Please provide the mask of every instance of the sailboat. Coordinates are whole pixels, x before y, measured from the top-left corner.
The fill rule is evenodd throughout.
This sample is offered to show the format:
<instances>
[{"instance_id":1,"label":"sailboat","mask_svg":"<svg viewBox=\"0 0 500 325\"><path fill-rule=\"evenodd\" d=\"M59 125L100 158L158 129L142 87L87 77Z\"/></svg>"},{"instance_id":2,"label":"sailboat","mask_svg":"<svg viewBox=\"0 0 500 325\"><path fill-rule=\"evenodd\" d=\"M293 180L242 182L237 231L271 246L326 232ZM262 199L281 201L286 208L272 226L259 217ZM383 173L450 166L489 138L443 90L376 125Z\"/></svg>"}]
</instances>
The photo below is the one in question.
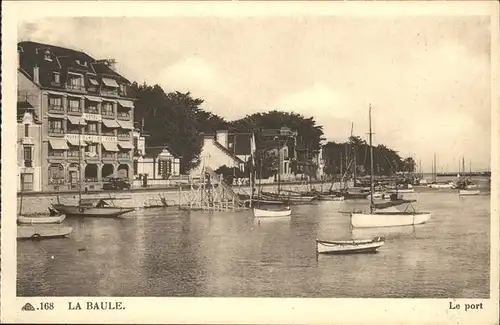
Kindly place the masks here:
<instances>
[{"instance_id":1,"label":"sailboat","mask_svg":"<svg viewBox=\"0 0 500 325\"><path fill-rule=\"evenodd\" d=\"M370 175L370 185L371 189L370 194L370 213L356 212L351 212L351 223L353 227L361 228L380 227L403 226L421 224L427 222L431 217L431 213L427 212L416 212L411 203L416 202L416 200L409 200L397 199L392 201L375 204L373 200L374 184L373 173L374 175L373 159L372 134L371 115L371 104L369 107L369 136L371 172ZM403 212L395 211L374 211L377 209L385 209L405 204L406 204L407 205Z\"/></svg>"},{"instance_id":2,"label":"sailboat","mask_svg":"<svg viewBox=\"0 0 500 325\"><path fill-rule=\"evenodd\" d=\"M79 178L78 199L78 203L73 205L61 204L58 197L58 204L52 204L53 209L68 216L100 217L116 217L135 210L134 208L117 207L113 204L114 199L110 198L82 199L82 189L81 166L81 142L79 145ZM81 141L81 132L78 140Z\"/></svg>"},{"instance_id":3,"label":"sailboat","mask_svg":"<svg viewBox=\"0 0 500 325\"><path fill-rule=\"evenodd\" d=\"M39 239L50 238L65 237L71 234L73 230L72 227L64 226L59 224L67 217L63 214L58 214L49 208L50 213L49 215L28 217L21 215L22 211L23 197L21 189L21 198L18 216L17 239Z\"/></svg>"},{"instance_id":4,"label":"sailboat","mask_svg":"<svg viewBox=\"0 0 500 325\"><path fill-rule=\"evenodd\" d=\"M260 168L259 187L257 200L253 200L258 203L258 207L253 207L253 211L254 217L259 219L266 218L287 217L291 215L291 208L288 206L284 207L272 208L260 208L261 198L261 191L262 185L261 187L262 171L262 161L261 159ZM278 197L279 199L280 185L280 159L278 159ZM271 197L266 199L271 202L277 197ZM278 157L280 157L279 144L278 146ZM252 194L254 189L251 189Z\"/></svg>"}]
</instances>

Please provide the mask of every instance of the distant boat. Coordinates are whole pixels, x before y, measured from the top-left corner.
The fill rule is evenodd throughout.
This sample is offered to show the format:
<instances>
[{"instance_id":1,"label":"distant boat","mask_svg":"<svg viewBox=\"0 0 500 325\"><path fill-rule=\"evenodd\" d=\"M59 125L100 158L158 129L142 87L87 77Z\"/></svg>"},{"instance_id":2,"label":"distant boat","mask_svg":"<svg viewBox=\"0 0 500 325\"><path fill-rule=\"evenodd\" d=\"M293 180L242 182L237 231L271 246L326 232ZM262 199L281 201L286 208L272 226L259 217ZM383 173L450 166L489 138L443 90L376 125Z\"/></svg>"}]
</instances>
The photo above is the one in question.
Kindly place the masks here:
<instances>
[{"instance_id":1,"label":"distant boat","mask_svg":"<svg viewBox=\"0 0 500 325\"><path fill-rule=\"evenodd\" d=\"M339 196L332 194L321 194L320 196L319 194L318 200L323 201L344 201L344 197L343 196Z\"/></svg>"},{"instance_id":2,"label":"distant boat","mask_svg":"<svg viewBox=\"0 0 500 325\"><path fill-rule=\"evenodd\" d=\"M111 206L105 201L114 199L103 199L84 199L80 200L80 204L76 205L54 204L52 205L55 210L68 216L98 217L117 217L124 214L135 210L134 208L130 208L118 207Z\"/></svg>"},{"instance_id":3,"label":"distant boat","mask_svg":"<svg viewBox=\"0 0 500 325\"><path fill-rule=\"evenodd\" d=\"M291 209L290 207L287 207L283 208L275 208L277 209L269 208L265 208L267 209L261 208L253 208L254 217L258 218L267 217L283 217L290 216L291 214Z\"/></svg>"},{"instance_id":4,"label":"distant boat","mask_svg":"<svg viewBox=\"0 0 500 325\"><path fill-rule=\"evenodd\" d=\"M385 244L385 239L382 237L376 237L370 240L360 240L340 241L336 241L316 240L316 250L318 254L345 254L368 253L374 253L377 249Z\"/></svg>"},{"instance_id":5,"label":"distant boat","mask_svg":"<svg viewBox=\"0 0 500 325\"><path fill-rule=\"evenodd\" d=\"M478 190L459 190L459 195L462 196L466 196L479 195L480 193L480 191Z\"/></svg>"},{"instance_id":6,"label":"distant boat","mask_svg":"<svg viewBox=\"0 0 500 325\"><path fill-rule=\"evenodd\" d=\"M438 189L444 189L453 188L454 186L453 182L443 183L436 183L434 182L428 185L429 188Z\"/></svg>"},{"instance_id":7,"label":"distant boat","mask_svg":"<svg viewBox=\"0 0 500 325\"><path fill-rule=\"evenodd\" d=\"M372 191L370 191L370 213L356 212L351 212L351 225L358 228L385 227L415 225L424 223L431 218L431 213L425 212L416 212L411 203L416 201L414 200L406 200L398 199L378 204L375 204L373 200L373 188L374 184L373 179L373 154L372 139L371 116L371 105L369 108L369 138L371 167L370 180ZM399 205L407 203L407 206L403 212L395 211L373 211L376 209L383 209ZM411 205L412 211L407 211Z\"/></svg>"},{"instance_id":8,"label":"distant boat","mask_svg":"<svg viewBox=\"0 0 500 325\"><path fill-rule=\"evenodd\" d=\"M55 225L48 225L30 226L25 225L17 227L17 239L41 239L50 238L65 237L71 234L72 230L72 227L63 226Z\"/></svg>"}]
</instances>

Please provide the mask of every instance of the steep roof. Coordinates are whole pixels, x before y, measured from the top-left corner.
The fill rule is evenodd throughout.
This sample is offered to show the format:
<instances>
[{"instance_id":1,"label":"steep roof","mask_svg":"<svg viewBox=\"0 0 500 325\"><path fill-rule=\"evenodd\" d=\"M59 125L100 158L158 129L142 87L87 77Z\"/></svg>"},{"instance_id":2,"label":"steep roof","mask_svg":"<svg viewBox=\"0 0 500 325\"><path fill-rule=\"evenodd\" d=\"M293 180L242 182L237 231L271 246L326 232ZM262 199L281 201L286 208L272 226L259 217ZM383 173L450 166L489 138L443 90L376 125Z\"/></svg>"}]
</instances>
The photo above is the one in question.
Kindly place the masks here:
<instances>
[{"instance_id":1,"label":"steep roof","mask_svg":"<svg viewBox=\"0 0 500 325\"><path fill-rule=\"evenodd\" d=\"M20 53L19 59L20 68L29 79L33 81L35 65L39 67L39 82L44 87L57 88L64 87L69 72L76 72L84 74L86 79L93 76L105 76L116 80L124 84L131 84L128 80L112 69L102 60L97 60L84 52L58 46L28 41L18 42L18 50ZM54 72L59 72L61 76L61 80L59 86L52 83ZM49 59L45 59L46 55Z\"/></svg>"}]
</instances>

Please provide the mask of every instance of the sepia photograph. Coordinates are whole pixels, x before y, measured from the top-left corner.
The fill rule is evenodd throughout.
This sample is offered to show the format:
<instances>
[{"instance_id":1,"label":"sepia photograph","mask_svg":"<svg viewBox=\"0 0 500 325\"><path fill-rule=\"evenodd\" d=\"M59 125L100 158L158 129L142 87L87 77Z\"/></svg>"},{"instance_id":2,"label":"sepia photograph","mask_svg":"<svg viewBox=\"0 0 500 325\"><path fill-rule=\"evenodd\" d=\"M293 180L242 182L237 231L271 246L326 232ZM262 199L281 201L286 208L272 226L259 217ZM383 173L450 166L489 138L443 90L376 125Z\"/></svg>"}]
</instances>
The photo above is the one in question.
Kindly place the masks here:
<instances>
[{"instance_id":1,"label":"sepia photograph","mask_svg":"<svg viewBox=\"0 0 500 325\"><path fill-rule=\"evenodd\" d=\"M498 264L498 209L494 196L498 156L497 139L497 85L493 85L497 42L492 33L493 6L479 14L456 13L367 15L322 13L319 5L314 13L297 10L292 14L241 14L135 15L98 13L16 17L17 33L8 46L14 65L8 67L15 83L9 85L16 106L15 120L2 120L2 137L12 148L13 157L2 150L2 192L12 192L12 209L2 215L2 252L12 245L15 298L23 300L18 310L55 310L53 300L29 300L46 297L78 297L84 300L64 302L63 310L120 310L130 306L118 298L148 297L161 298L443 298L442 311L460 309L479 314L484 310L483 301L497 297L489 314L498 316ZM4 160L12 159L15 171L4 166ZM462 306L450 299L467 299Z\"/></svg>"}]
</instances>

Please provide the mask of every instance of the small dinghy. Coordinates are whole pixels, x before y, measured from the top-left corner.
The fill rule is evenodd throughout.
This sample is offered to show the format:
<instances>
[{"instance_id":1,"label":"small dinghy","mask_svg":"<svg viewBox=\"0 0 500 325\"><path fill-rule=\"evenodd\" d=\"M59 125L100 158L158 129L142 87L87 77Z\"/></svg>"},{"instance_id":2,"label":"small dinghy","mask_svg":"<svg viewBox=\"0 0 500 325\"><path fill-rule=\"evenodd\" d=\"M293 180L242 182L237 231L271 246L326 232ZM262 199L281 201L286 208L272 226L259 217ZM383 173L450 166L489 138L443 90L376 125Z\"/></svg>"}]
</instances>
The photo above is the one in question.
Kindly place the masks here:
<instances>
[{"instance_id":1,"label":"small dinghy","mask_svg":"<svg viewBox=\"0 0 500 325\"><path fill-rule=\"evenodd\" d=\"M377 249L385 244L385 239L382 237L376 237L370 240L360 240L340 241L336 241L316 240L316 250L317 254L348 254L371 253L375 253Z\"/></svg>"},{"instance_id":2,"label":"small dinghy","mask_svg":"<svg viewBox=\"0 0 500 325\"><path fill-rule=\"evenodd\" d=\"M480 191L478 190L459 190L459 196L466 196L479 195L480 193Z\"/></svg>"},{"instance_id":3,"label":"small dinghy","mask_svg":"<svg viewBox=\"0 0 500 325\"><path fill-rule=\"evenodd\" d=\"M19 224L56 224L61 223L65 220L66 216L64 214L60 214L53 210L54 209L49 208L49 215L35 216L28 216L30 217L19 215L17 220Z\"/></svg>"},{"instance_id":4,"label":"small dinghy","mask_svg":"<svg viewBox=\"0 0 500 325\"><path fill-rule=\"evenodd\" d=\"M65 237L72 233L72 227L52 225L29 226L17 226L17 239L31 239L35 240L49 238L54 238Z\"/></svg>"},{"instance_id":5,"label":"small dinghy","mask_svg":"<svg viewBox=\"0 0 500 325\"><path fill-rule=\"evenodd\" d=\"M268 208L269 209L259 208L255 208L253 209L254 217L259 218L266 218L281 217L290 216L291 214L291 209L290 207L287 207L283 208L278 208L274 209Z\"/></svg>"}]
</instances>

